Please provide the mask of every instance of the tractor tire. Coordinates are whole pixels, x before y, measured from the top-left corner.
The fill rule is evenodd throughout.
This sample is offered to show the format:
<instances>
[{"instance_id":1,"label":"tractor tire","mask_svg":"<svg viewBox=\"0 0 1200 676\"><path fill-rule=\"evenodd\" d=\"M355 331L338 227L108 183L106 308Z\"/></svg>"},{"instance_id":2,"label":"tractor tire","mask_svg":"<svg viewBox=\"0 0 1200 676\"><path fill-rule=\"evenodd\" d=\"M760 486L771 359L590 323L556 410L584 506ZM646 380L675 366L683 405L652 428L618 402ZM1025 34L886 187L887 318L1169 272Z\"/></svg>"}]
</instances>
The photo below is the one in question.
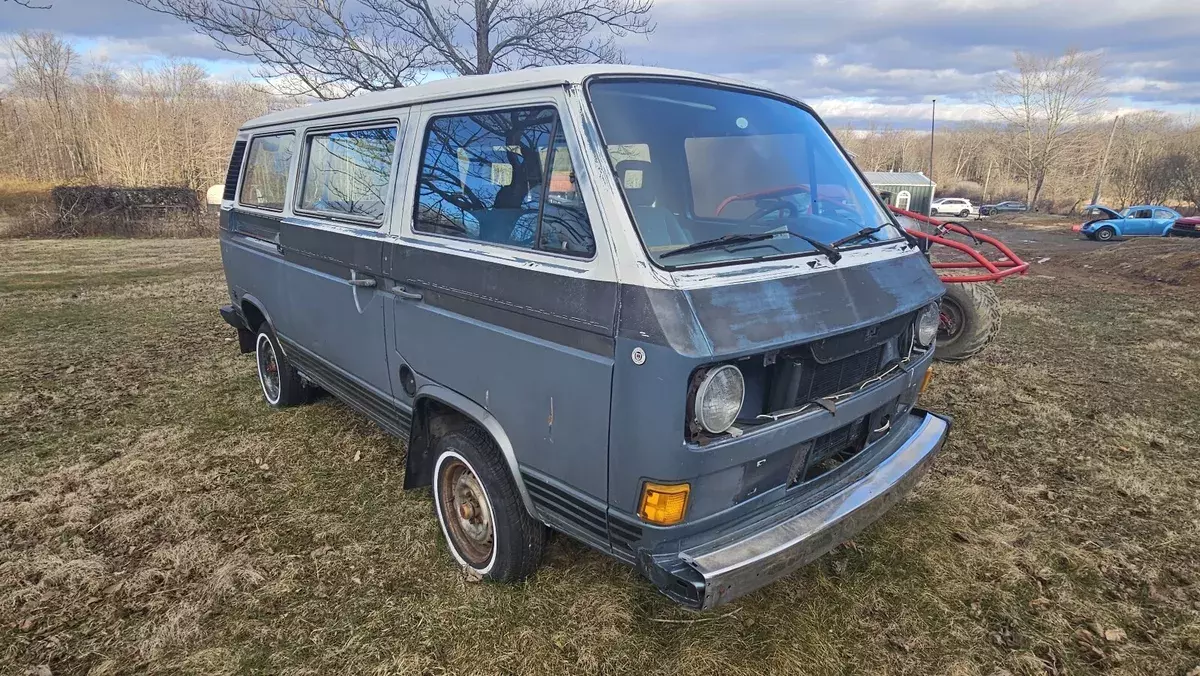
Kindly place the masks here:
<instances>
[{"instance_id":1,"label":"tractor tire","mask_svg":"<svg viewBox=\"0 0 1200 676\"><path fill-rule=\"evenodd\" d=\"M997 335L1001 326L1001 315L999 299L990 285L982 283L947 283L947 292L941 302L941 319L936 342L935 359L945 362L959 362L973 357L985 348Z\"/></svg>"}]
</instances>

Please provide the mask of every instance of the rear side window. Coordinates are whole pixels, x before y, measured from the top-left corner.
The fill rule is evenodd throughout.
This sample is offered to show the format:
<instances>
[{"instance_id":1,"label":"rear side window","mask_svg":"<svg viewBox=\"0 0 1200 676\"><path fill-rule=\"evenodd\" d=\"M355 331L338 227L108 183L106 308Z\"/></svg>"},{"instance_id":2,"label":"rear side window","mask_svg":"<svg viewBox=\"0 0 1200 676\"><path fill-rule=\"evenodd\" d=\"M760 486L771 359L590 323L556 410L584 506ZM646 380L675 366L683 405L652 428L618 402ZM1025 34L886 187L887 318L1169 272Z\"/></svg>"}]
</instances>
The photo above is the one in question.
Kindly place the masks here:
<instances>
[{"instance_id":1,"label":"rear side window","mask_svg":"<svg viewBox=\"0 0 1200 676\"><path fill-rule=\"evenodd\" d=\"M239 200L242 205L276 211L283 210L289 168L293 151L294 137L292 133L256 137L251 140Z\"/></svg>"},{"instance_id":2,"label":"rear side window","mask_svg":"<svg viewBox=\"0 0 1200 676\"><path fill-rule=\"evenodd\" d=\"M595 246L570 155L555 110L547 106L434 118L427 128L414 217L415 230L494 243L585 256L593 255Z\"/></svg>"},{"instance_id":3,"label":"rear side window","mask_svg":"<svg viewBox=\"0 0 1200 676\"><path fill-rule=\"evenodd\" d=\"M299 209L366 220L375 223L382 222L385 213L386 199L394 164L397 127L392 126L319 133L308 136L306 160Z\"/></svg>"}]
</instances>

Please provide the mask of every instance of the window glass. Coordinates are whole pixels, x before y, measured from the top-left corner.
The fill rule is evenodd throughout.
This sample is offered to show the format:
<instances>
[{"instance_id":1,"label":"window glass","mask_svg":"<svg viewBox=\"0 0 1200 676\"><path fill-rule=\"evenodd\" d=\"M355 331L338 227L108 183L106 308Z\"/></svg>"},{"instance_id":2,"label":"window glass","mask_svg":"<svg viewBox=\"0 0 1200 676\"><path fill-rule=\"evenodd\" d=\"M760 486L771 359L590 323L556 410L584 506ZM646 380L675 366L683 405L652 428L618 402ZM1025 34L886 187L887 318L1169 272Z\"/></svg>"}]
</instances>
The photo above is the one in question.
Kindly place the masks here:
<instances>
[{"instance_id":1,"label":"window glass","mask_svg":"<svg viewBox=\"0 0 1200 676\"><path fill-rule=\"evenodd\" d=\"M397 127L389 127L330 132L309 136L307 159L299 208L363 218L376 222L383 221L393 163Z\"/></svg>"},{"instance_id":2,"label":"window glass","mask_svg":"<svg viewBox=\"0 0 1200 676\"><path fill-rule=\"evenodd\" d=\"M808 174L806 139L802 134L765 134L752 136L700 137L685 139L684 146L690 175L694 215L707 218L745 219L758 209L755 199L739 199L743 195L752 195L764 189L780 187L774 183L781 176Z\"/></svg>"},{"instance_id":3,"label":"window glass","mask_svg":"<svg viewBox=\"0 0 1200 676\"><path fill-rule=\"evenodd\" d=\"M575 177L570 156L553 107L540 107L437 118L431 121L426 134L424 155L418 183L418 200L413 226L417 230L513 246L543 249L572 254L590 255L594 250L594 243Z\"/></svg>"},{"instance_id":4,"label":"window glass","mask_svg":"<svg viewBox=\"0 0 1200 676\"><path fill-rule=\"evenodd\" d=\"M1159 219L1173 219L1174 215L1169 211L1165 209L1156 209L1154 212L1154 218Z\"/></svg>"},{"instance_id":5,"label":"window glass","mask_svg":"<svg viewBox=\"0 0 1200 676\"><path fill-rule=\"evenodd\" d=\"M246 163L246 168L239 199L240 204L270 210L282 210L294 143L294 134L265 136L252 139Z\"/></svg>"},{"instance_id":6,"label":"window glass","mask_svg":"<svg viewBox=\"0 0 1200 676\"><path fill-rule=\"evenodd\" d=\"M556 134L550 157L550 168L542 210L539 249L574 255L591 256L595 250L594 239L574 169L572 158L561 127Z\"/></svg>"},{"instance_id":7,"label":"window glass","mask_svg":"<svg viewBox=\"0 0 1200 676\"><path fill-rule=\"evenodd\" d=\"M1150 209L1138 209L1133 211L1133 213L1128 217L1136 219L1147 219L1151 218L1151 213L1152 213Z\"/></svg>"},{"instance_id":8,"label":"window glass","mask_svg":"<svg viewBox=\"0 0 1200 676\"><path fill-rule=\"evenodd\" d=\"M848 241L845 246L863 246L900 237L890 217L816 118L804 108L772 97L720 87L668 81L596 80L587 91L617 179L645 248L653 259L667 266L697 265L751 258L812 254L816 250L797 234L830 244L870 228L872 233ZM758 238L740 245L727 245L727 237L732 236Z\"/></svg>"}]
</instances>

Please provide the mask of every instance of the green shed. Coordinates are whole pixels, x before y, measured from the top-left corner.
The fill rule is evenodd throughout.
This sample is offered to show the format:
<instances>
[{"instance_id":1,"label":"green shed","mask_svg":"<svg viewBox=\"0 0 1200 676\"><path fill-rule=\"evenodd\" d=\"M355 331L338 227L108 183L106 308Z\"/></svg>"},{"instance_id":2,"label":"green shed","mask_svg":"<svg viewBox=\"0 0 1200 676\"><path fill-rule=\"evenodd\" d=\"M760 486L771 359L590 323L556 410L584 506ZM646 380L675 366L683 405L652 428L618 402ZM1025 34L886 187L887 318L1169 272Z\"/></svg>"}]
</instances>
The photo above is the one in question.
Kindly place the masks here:
<instances>
[{"instance_id":1,"label":"green shed","mask_svg":"<svg viewBox=\"0 0 1200 676\"><path fill-rule=\"evenodd\" d=\"M921 172L863 172L868 181L885 200L890 205L927 215L937 186Z\"/></svg>"}]
</instances>

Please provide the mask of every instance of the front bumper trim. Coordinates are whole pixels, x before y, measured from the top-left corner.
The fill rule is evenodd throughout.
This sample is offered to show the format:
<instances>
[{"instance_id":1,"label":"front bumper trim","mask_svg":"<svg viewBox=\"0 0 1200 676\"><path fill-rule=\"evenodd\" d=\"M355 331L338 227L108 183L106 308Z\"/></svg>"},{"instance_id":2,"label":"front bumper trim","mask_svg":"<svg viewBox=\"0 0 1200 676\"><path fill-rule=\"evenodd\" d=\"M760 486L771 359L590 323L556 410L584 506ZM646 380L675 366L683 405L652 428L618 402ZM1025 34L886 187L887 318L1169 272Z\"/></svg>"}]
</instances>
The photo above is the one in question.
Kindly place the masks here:
<instances>
[{"instance_id":1,"label":"front bumper trim","mask_svg":"<svg viewBox=\"0 0 1200 676\"><path fill-rule=\"evenodd\" d=\"M701 609L708 609L749 593L809 563L867 527L903 497L919 482L942 446L949 432L950 420L915 408L913 414L925 416L916 431L890 456L860 480L815 506L736 542L713 550L705 550L703 545L680 554L680 558L700 574L704 581Z\"/></svg>"}]
</instances>

